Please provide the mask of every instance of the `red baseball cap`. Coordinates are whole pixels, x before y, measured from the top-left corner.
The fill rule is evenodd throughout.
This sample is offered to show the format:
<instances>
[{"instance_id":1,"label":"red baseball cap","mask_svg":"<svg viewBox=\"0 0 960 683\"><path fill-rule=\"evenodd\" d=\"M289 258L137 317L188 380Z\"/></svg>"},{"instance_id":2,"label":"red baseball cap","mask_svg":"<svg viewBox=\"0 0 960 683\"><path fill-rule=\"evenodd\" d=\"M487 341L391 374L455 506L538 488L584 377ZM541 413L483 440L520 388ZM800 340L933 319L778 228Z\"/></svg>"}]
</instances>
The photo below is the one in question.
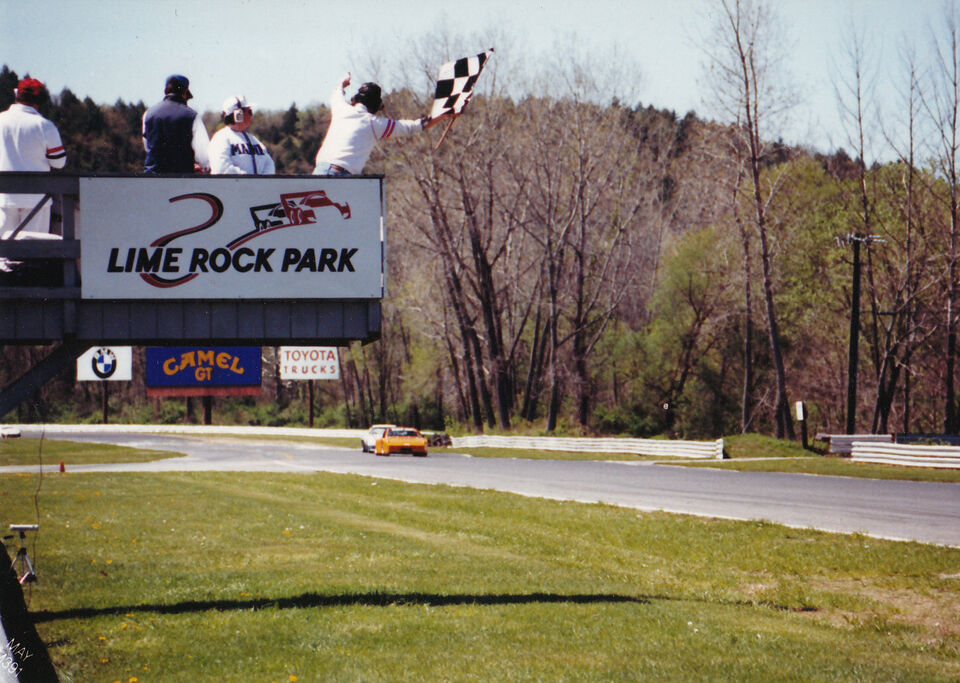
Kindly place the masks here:
<instances>
[{"instance_id":1,"label":"red baseball cap","mask_svg":"<svg viewBox=\"0 0 960 683\"><path fill-rule=\"evenodd\" d=\"M44 84L40 81L34 78L24 78L18 83L17 90L17 95L35 98L40 97L44 88Z\"/></svg>"}]
</instances>

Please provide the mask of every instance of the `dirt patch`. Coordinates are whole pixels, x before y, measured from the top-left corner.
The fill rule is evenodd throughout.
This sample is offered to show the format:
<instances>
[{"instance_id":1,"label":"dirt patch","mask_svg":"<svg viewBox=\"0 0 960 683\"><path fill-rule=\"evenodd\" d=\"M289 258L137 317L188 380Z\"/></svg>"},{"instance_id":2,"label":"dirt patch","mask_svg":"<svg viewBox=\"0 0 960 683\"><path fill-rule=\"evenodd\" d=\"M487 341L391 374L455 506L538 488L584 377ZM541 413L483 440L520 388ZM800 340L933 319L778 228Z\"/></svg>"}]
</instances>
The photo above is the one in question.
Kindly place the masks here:
<instances>
[{"instance_id":1,"label":"dirt patch","mask_svg":"<svg viewBox=\"0 0 960 683\"><path fill-rule=\"evenodd\" d=\"M851 625L862 625L880 619L917 628L929 635L939 639L960 636L960 593L952 590L929 587L914 589L885 587L869 581L854 579L822 579L812 578L809 585L812 590L843 594L863 599L869 605L862 612L854 613L845 610L826 608L819 613L836 622Z\"/></svg>"},{"instance_id":2,"label":"dirt patch","mask_svg":"<svg viewBox=\"0 0 960 683\"><path fill-rule=\"evenodd\" d=\"M755 582L753 583L740 584L739 589L741 593L747 600L753 601L763 594L777 587L774 582L763 583L761 582Z\"/></svg>"}]
</instances>

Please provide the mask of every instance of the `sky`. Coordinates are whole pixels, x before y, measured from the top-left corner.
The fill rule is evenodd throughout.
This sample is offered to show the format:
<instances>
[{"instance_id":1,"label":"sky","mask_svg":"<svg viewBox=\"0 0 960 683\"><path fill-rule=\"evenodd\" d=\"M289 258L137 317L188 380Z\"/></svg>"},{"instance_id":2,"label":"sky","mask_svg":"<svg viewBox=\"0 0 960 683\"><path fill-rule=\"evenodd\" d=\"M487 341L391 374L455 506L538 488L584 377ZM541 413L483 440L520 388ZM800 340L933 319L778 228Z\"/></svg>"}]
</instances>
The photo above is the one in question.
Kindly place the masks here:
<instances>
[{"instance_id":1,"label":"sky","mask_svg":"<svg viewBox=\"0 0 960 683\"><path fill-rule=\"evenodd\" d=\"M241 93L264 109L279 110L322 103L345 72L351 71L354 83L378 79L386 92L403 85L390 69L426 39L439 43L431 48L451 59L486 50L485 39L500 36L504 45L494 56L505 66L575 44L577 52L607 59L615 47L635 66L623 74L637 83L635 103L715 118L704 84L704 37L710 33L712 0L485 0L469 3L429 0L0 0L0 61L22 77L27 73L43 81L55 96L65 87L100 104L143 101L147 106L161 99L165 77L176 72L189 77L196 110L218 111L224 99ZM784 63L799 100L779 134L785 141L827 152L850 145L839 118L835 85L852 25L858 28L878 61L880 77L897 74L902 64L899 47L906 40L928 50L932 28L944 15L943 0L769 0L785 30ZM879 105L897 105L891 78L879 78L876 88Z\"/></svg>"}]
</instances>

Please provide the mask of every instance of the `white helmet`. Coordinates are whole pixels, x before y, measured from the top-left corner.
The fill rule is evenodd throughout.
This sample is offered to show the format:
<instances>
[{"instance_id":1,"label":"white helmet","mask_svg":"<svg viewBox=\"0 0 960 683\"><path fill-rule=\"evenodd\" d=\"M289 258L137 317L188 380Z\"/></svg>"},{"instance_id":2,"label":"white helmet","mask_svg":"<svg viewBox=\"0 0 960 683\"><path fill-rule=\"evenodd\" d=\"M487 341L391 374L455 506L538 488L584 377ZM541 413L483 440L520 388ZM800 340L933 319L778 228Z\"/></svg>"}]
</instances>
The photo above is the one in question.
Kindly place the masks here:
<instances>
[{"instance_id":1,"label":"white helmet","mask_svg":"<svg viewBox=\"0 0 960 683\"><path fill-rule=\"evenodd\" d=\"M252 110L254 105L248 103L244 95L228 97L224 102L221 109L221 115L224 120L231 119L231 122L239 123L243 121L244 114L244 110Z\"/></svg>"}]
</instances>

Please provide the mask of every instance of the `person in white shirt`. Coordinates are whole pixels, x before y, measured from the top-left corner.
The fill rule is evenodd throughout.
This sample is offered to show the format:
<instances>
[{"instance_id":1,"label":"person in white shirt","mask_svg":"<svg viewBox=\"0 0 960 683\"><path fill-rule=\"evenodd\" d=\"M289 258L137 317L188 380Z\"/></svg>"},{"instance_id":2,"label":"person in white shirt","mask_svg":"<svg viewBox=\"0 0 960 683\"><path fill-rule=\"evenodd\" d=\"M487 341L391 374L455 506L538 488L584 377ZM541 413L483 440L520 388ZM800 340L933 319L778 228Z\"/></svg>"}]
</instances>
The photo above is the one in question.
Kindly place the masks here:
<instances>
[{"instance_id":1,"label":"person in white shirt","mask_svg":"<svg viewBox=\"0 0 960 683\"><path fill-rule=\"evenodd\" d=\"M270 175L275 174L275 165L266 147L253 134L248 132L253 118L253 109L244 96L240 95L226 99L221 110L221 118L225 125L211 138L209 149L211 174L239 174Z\"/></svg>"},{"instance_id":2,"label":"person in white shirt","mask_svg":"<svg viewBox=\"0 0 960 683\"><path fill-rule=\"evenodd\" d=\"M339 87L334 89L330 100L331 122L323 142L316 156L316 165L313 173L320 175L352 175L361 174L365 164L375 146L382 140L395 136L410 135L424 130L435 122L427 116L414 120L398 120L374 115L382 108L381 88L375 83L364 83L348 103L344 90L350 85L351 77L348 72Z\"/></svg>"},{"instance_id":3,"label":"person in white shirt","mask_svg":"<svg viewBox=\"0 0 960 683\"><path fill-rule=\"evenodd\" d=\"M46 172L65 167L66 155L60 135L55 125L40 114L37 109L42 100L45 89L43 83L33 78L26 78L20 81L15 91L15 102L5 111L0 114L0 171L23 171ZM39 194L0 194L0 233L9 233L16 229L45 195ZM27 237L21 232L50 233L50 204L48 200L25 227L21 228L18 238Z\"/></svg>"}]
</instances>

